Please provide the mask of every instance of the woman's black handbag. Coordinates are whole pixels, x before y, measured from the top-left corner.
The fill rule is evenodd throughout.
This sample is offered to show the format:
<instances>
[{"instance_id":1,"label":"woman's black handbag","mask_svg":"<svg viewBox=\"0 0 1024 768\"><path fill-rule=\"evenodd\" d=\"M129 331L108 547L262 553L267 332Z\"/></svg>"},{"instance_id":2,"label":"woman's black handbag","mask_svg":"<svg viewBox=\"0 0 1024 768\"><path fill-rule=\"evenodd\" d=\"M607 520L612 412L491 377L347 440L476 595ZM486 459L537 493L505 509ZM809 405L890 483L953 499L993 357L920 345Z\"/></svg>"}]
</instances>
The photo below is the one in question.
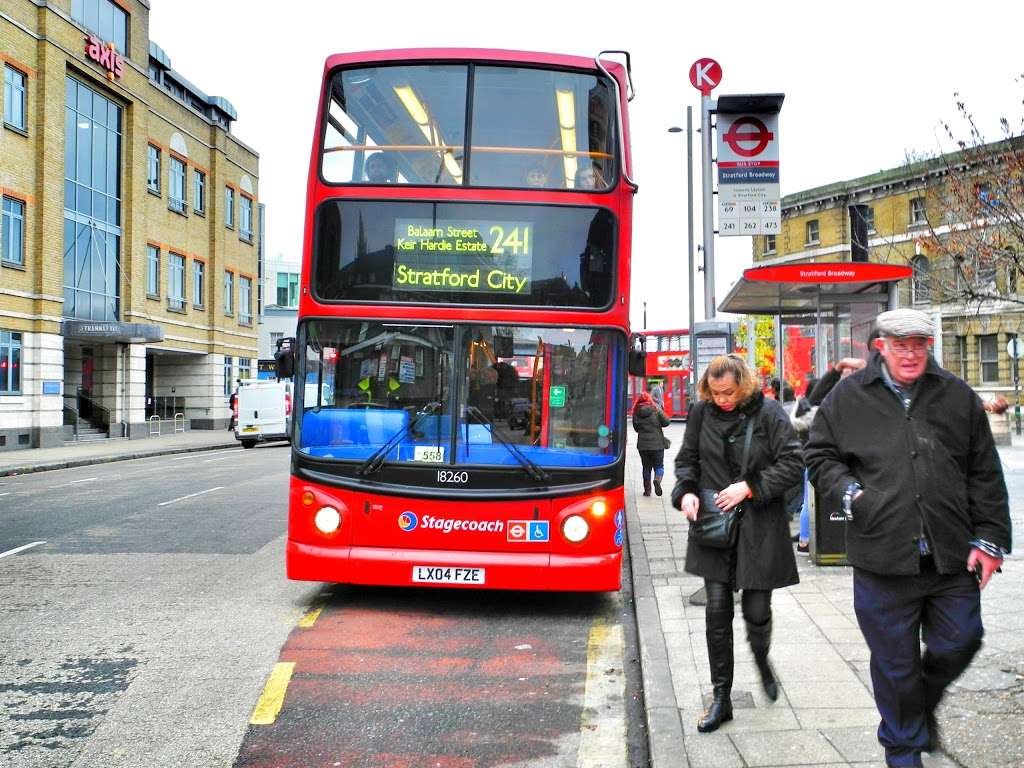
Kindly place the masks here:
<instances>
[{"instance_id":1,"label":"woman's black handbag","mask_svg":"<svg viewBox=\"0 0 1024 768\"><path fill-rule=\"evenodd\" d=\"M710 489L700 489L699 494L700 505L697 519L690 523L689 538L701 546L719 549L733 548L738 538L739 524L743 513L742 504L724 512L719 509L715 503L717 493ZM749 418L747 425L742 458L740 476L745 476L753 427L753 418Z\"/></svg>"}]
</instances>

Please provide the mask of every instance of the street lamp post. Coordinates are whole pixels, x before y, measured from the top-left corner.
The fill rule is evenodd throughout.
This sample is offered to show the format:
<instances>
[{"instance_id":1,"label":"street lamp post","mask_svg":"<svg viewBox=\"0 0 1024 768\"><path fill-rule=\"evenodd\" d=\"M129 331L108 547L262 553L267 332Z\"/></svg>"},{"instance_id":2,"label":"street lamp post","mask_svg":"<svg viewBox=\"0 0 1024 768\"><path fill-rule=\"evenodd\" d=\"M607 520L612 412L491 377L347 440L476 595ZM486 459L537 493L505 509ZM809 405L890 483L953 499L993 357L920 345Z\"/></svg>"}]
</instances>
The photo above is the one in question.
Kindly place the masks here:
<instances>
[{"instance_id":1,"label":"street lamp post","mask_svg":"<svg viewBox=\"0 0 1024 768\"><path fill-rule=\"evenodd\" d=\"M688 407L692 406L695 390L693 356L693 336L695 295L694 290L694 264L695 263L693 221L694 213L693 194L692 107L687 105L686 145L687 149L687 230L688 252L688 356L689 374L687 378L687 399ZM671 127L668 132L673 133L683 132L680 127Z\"/></svg>"}]
</instances>

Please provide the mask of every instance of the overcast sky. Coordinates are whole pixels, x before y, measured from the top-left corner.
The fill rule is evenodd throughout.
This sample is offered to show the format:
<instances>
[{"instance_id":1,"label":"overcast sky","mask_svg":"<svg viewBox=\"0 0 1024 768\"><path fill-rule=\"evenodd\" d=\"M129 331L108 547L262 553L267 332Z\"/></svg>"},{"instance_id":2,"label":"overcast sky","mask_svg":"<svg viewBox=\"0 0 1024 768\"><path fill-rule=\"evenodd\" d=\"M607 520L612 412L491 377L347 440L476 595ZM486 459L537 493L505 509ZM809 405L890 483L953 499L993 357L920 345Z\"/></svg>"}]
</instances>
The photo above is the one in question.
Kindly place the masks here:
<instances>
[{"instance_id":1,"label":"overcast sky","mask_svg":"<svg viewBox=\"0 0 1024 768\"><path fill-rule=\"evenodd\" d=\"M631 51L636 98L630 105L635 178L640 185L634 219L632 317L634 330L642 326L642 302L647 301L647 328L686 327L686 260L685 134L668 134L669 126L684 126L686 105L694 106L694 122L699 126L699 94L688 82L688 67L699 57L714 57L723 67L723 82L713 95L783 91L786 96L780 118L781 187L783 195L901 165L908 153L952 148L941 128L943 120L957 121L954 92L960 92L989 138L998 138L998 118L1005 115L1021 131L1024 62L1020 40L1024 11L1021 2L924 2L905 0L830 2L605 2L449 0L436 4L395 0L377 4L309 0L275 3L246 0L151 0L151 38L167 52L174 68L208 94L227 97L239 113L232 132L260 154L259 199L267 205L266 248L268 258L300 259L305 184L324 59L331 53L403 47L487 47L545 51L590 56L605 48ZM716 287L719 302L752 259L749 236L716 239ZM696 243L700 244L700 149L694 142ZM697 319L702 318L703 277L696 277Z\"/></svg>"}]
</instances>

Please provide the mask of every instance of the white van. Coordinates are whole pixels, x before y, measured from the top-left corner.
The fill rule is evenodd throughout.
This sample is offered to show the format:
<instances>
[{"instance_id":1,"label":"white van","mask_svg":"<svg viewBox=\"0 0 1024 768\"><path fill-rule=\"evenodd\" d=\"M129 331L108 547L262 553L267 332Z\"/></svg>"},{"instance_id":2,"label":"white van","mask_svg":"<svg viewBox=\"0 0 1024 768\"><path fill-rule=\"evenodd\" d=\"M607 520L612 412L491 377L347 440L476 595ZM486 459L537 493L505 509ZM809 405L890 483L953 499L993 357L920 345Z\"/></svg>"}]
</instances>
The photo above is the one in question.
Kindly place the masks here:
<instances>
[{"instance_id":1,"label":"white van","mask_svg":"<svg viewBox=\"0 0 1024 768\"><path fill-rule=\"evenodd\" d=\"M265 380L245 380L240 382L237 395L235 435L244 448L252 448L259 442L278 440L290 440L292 397L291 383Z\"/></svg>"}]
</instances>

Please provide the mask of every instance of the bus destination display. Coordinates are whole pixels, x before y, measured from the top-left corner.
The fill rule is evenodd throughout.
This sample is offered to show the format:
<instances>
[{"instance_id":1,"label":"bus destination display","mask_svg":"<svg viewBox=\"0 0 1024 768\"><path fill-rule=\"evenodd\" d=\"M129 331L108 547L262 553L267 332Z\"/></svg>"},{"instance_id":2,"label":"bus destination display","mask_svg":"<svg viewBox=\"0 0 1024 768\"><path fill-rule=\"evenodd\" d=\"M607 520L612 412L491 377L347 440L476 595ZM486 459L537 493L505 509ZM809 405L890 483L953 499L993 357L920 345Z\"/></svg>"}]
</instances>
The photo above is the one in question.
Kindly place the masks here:
<instances>
[{"instance_id":1,"label":"bus destination display","mask_svg":"<svg viewBox=\"0 0 1024 768\"><path fill-rule=\"evenodd\" d=\"M424 291L459 291L527 295L531 294L533 241L533 225L525 222L467 220L395 219L395 252L393 287L397 290Z\"/></svg>"}]
</instances>

